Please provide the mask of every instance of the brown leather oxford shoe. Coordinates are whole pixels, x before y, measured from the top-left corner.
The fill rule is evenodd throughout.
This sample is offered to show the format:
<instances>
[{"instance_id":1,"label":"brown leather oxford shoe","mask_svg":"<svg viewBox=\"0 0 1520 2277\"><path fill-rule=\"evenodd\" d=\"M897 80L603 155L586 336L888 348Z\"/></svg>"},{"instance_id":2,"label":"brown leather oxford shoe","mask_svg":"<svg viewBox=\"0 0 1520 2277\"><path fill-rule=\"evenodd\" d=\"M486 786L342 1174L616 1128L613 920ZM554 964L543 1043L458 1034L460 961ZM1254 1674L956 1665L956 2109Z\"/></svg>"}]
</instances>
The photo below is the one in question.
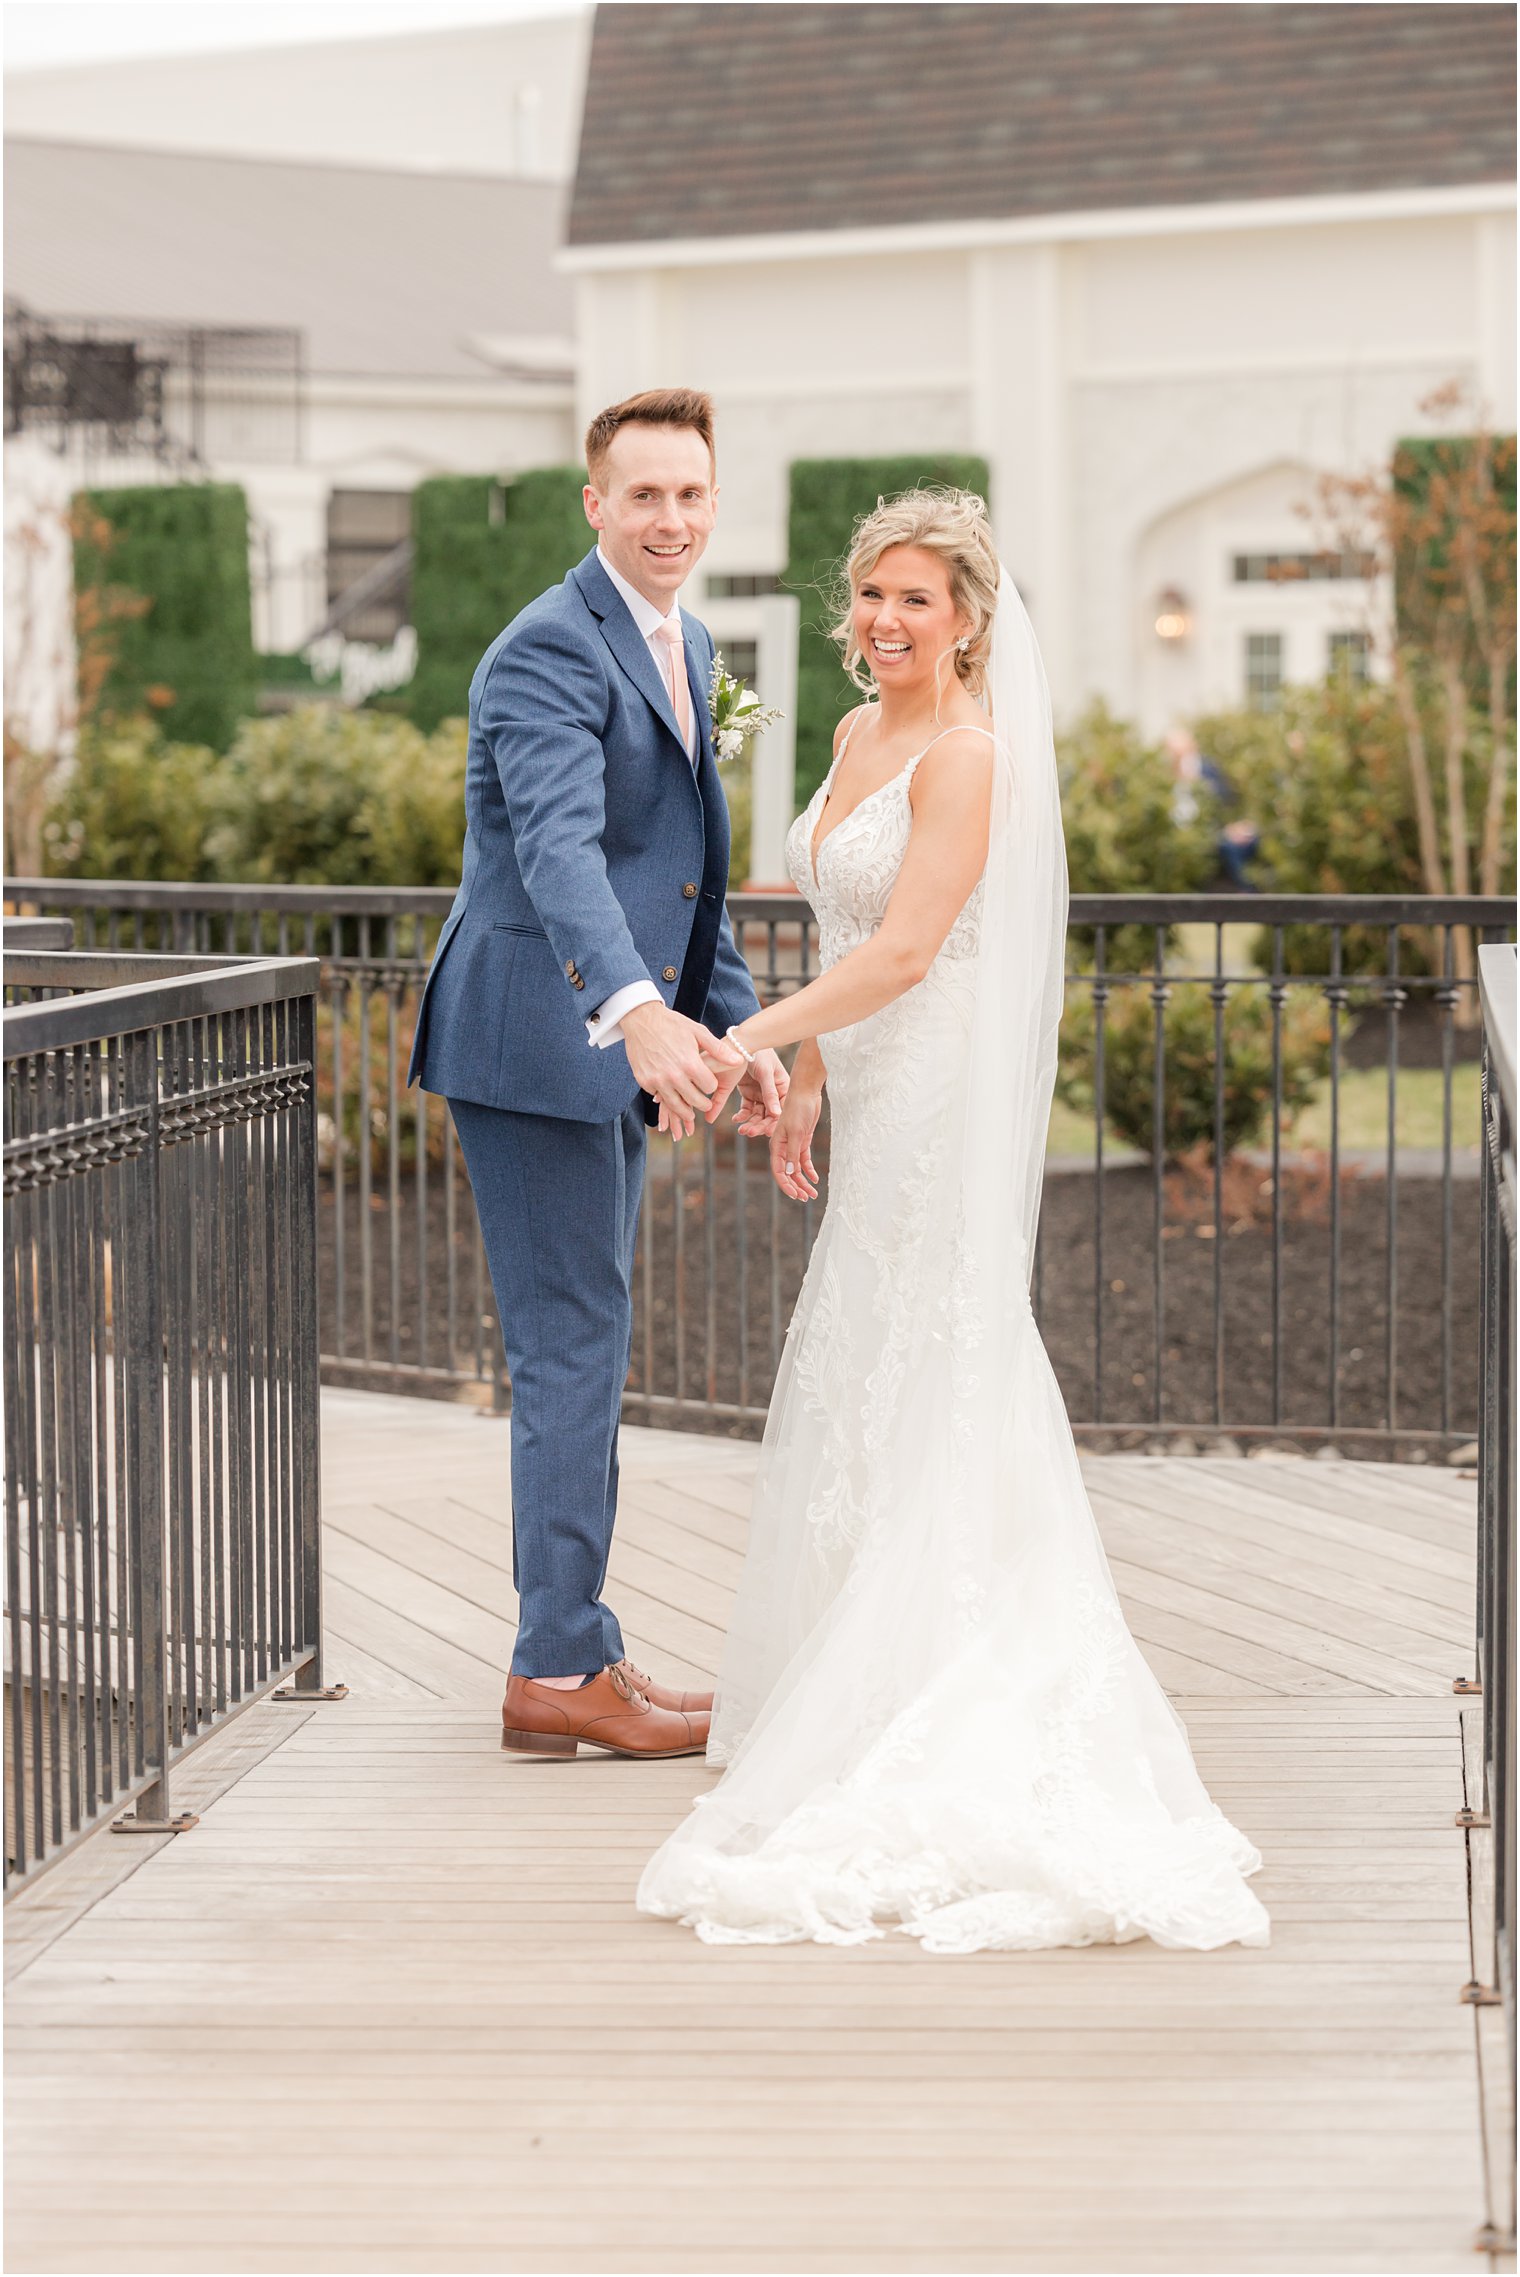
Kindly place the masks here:
<instances>
[{"instance_id":1,"label":"brown leather oxford shoe","mask_svg":"<svg viewBox=\"0 0 1520 2277\"><path fill-rule=\"evenodd\" d=\"M705 1712L685 1712L657 1705L631 1680L624 1662L608 1666L589 1683L570 1691L544 1686L517 1674L508 1677L503 1707L503 1748L511 1752L573 1758L582 1743L617 1755L658 1758L705 1752L709 1721Z\"/></svg>"},{"instance_id":2,"label":"brown leather oxford shoe","mask_svg":"<svg viewBox=\"0 0 1520 2277\"><path fill-rule=\"evenodd\" d=\"M661 1684L648 1676L626 1658L620 1663L635 1688L656 1706L690 1714L710 1714L714 1703L714 1694L710 1691L680 1691Z\"/></svg>"}]
</instances>

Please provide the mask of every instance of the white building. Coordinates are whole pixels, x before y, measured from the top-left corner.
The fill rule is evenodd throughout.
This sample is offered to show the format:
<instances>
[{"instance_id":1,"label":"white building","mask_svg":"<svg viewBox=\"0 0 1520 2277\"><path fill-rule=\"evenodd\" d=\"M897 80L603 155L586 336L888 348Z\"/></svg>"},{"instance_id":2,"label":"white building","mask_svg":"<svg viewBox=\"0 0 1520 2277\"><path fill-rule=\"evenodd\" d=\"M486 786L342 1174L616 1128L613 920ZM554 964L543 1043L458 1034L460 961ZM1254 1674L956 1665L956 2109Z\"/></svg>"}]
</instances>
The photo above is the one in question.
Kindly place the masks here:
<instances>
[{"instance_id":1,"label":"white building","mask_svg":"<svg viewBox=\"0 0 1520 2277\"><path fill-rule=\"evenodd\" d=\"M585 4L533 19L401 34L34 69L6 75L6 132L23 138L218 156L313 161L391 171L434 171L566 182L573 173L577 154L591 9Z\"/></svg>"},{"instance_id":2,"label":"white building","mask_svg":"<svg viewBox=\"0 0 1520 2277\"><path fill-rule=\"evenodd\" d=\"M411 489L431 473L507 473L576 458L572 287L555 266L579 124L589 11L499 26L11 75L7 83L6 264L8 381L28 367L40 398L6 440L8 717L33 744L51 749L69 721L68 546L60 515L76 487L209 476L244 485L252 514L256 644L273 652L301 647L368 571L370 599L345 629L384 642L405 617L405 542Z\"/></svg>"},{"instance_id":3,"label":"white building","mask_svg":"<svg viewBox=\"0 0 1520 2277\"><path fill-rule=\"evenodd\" d=\"M709 387L720 404L723 512L708 558L714 575L765 580L786 561L787 468L795 458L945 450L985 453L1004 554L1029 599L1062 711L1097 693L1157 731L1175 714L1323 673L1333 638L1364 623L1366 589L1315 575L1288 588L1263 576L1267 559L1316 550L1301 515L1317 472L1375 466L1399 436L1432 429L1420 401L1445 381L1462 380L1497 425L1514 425L1514 13L1505 5L794 6L599 9L566 260L576 279L580 415L637 387L678 381ZM680 134L652 133L660 89L680 85ZM1182 619L1185 638L1159 638L1157 619Z\"/></svg>"},{"instance_id":4,"label":"white building","mask_svg":"<svg viewBox=\"0 0 1520 2277\"><path fill-rule=\"evenodd\" d=\"M1300 513L1317 473L1379 464L1437 385L1461 380L1498 426L1514 423L1514 12L1489 4L899 4L687 0L427 34L14 75L7 85L7 293L80 349L74 379L122 388L121 342L161 370L170 448L155 459L125 424L7 438L10 536L80 482L179 478L188 437L206 471L245 484L255 519L258 643L296 648L369 570L382 584L348 628L382 640L406 593L383 582L417 481L431 472L504 472L573 460L591 411L652 383L700 383L719 399L723 507L707 566L718 591L764 593L786 561L787 470L796 458L950 450L985 453L1004 552L1030 600L1063 712L1096 693L1158 730L1175 714L1322 672L1334 637L1360 629L1369 597L1355 580L1267 581L1266 564L1316 547ZM69 675L32 627L33 662L55 690ZM50 617L66 614L67 559L54 545ZM756 630L729 600L724 640Z\"/></svg>"}]
</instances>

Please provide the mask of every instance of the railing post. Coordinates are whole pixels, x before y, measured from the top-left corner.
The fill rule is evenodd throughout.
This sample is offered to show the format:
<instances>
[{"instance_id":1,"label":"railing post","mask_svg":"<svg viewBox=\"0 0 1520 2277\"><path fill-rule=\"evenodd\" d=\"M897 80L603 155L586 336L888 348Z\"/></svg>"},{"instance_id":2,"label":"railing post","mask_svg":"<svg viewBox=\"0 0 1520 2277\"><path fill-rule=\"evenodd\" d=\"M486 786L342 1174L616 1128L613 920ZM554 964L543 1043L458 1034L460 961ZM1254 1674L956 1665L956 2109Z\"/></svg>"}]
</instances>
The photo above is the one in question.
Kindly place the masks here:
<instances>
[{"instance_id":1,"label":"railing post","mask_svg":"<svg viewBox=\"0 0 1520 2277\"><path fill-rule=\"evenodd\" d=\"M174 1737L169 1728L167 1629L167 1511L164 1470L164 1322L159 1196L158 1036L150 1028L125 1037L121 1057L127 1104L146 1113L146 1135L140 1149L127 1159L121 1229L127 1250L116 1266L117 1335L125 1335L127 1353L138 1363L128 1370L128 1499L125 1517L132 1549L132 1712L134 1723L134 1768L155 1774L138 1796L134 1810L111 1822L120 1833L180 1832L197 1823L195 1814L172 1815L169 1792L169 1758Z\"/></svg>"},{"instance_id":2,"label":"railing post","mask_svg":"<svg viewBox=\"0 0 1520 2277\"><path fill-rule=\"evenodd\" d=\"M1514 1378L1517 1289L1516 1162L1516 962L1514 949L1493 945L1479 949L1479 978L1483 1017L1482 1130L1481 1386L1478 1521L1477 1675L1482 1689L1482 1811L1466 1823L1491 1828L1492 1954L1474 1952L1475 1970L1492 1969L1492 1983L1476 1973L1462 1995L1475 2006L1504 2005L1511 2078L1516 2050L1514 1923L1516 1868L1515 1776L1513 1735L1516 1602L1516 1404ZM1513 2229L1504 2239L1494 2235L1493 2250L1513 2251Z\"/></svg>"},{"instance_id":3,"label":"railing post","mask_svg":"<svg viewBox=\"0 0 1520 2277\"><path fill-rule=\"evenodd\" d=\"M292 1022L296 1040L293 1058L310 1071L306 1093L292 1111L294 1173L292 1286L294 1295L292 1408L294 1439L293 1483L296 1499L293 1529L298 1568L293 1596L300 1632L293 1646L294 1681L270 1694L278 1702L346 1697L347 1686L326 1686L323 1681L320 1448L320 1371L317 1272L317 1166L316 995L296 1000Z\"/></svg>"}]
</instances>

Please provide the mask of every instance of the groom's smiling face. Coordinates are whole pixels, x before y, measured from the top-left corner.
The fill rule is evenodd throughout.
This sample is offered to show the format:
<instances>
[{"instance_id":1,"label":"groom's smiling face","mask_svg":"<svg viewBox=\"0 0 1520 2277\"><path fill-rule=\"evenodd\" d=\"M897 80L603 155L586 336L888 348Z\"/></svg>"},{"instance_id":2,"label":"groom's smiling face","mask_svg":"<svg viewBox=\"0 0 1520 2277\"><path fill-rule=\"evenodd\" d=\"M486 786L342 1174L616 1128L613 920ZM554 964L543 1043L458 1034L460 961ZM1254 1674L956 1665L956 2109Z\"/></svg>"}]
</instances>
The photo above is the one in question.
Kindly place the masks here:
<instances>
[{"instance_id":1,"label":"groom's smiling face","mask_svg":"<svg viewBox=\"0 0 1520 2277\"><path fill-rule=\"evenodd\" d=\"M598 477L584 490L585 512L611 565L654 604L665 608L687 579L706 546L716 518L717 489L709 447L694 429L631 422L618 430L609 443Z\"/></svg>"}]
</instances>

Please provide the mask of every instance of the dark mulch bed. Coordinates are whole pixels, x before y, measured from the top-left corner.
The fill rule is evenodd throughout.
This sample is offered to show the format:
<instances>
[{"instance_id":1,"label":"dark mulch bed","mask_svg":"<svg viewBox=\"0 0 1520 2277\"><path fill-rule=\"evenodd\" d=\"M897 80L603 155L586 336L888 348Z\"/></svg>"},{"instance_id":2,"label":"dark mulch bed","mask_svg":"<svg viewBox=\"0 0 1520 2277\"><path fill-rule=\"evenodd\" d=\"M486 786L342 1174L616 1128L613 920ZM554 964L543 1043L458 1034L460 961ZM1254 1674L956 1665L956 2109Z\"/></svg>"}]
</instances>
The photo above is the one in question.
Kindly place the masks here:
<instances>
[{"instance_id":1,"label":"dark mulch bed","mask_svg":"<svg viewBox=\"0 0 1520 2277\"><path fill-rule=\"evenodd\" d=\"M1284 1176L1277 1337L1274 1341L1272 1200L1267 1173L1237 1160L1228 1166L1223 1240L1212 1239L1213 1193L1207 1172L1169 1171L1162 1190L1162 1422L1155 1420L1156 1261L1153 1178L1147 1165L1111 1170L1103 1181L1101 1292L1097 1291L1096 1192L1090 1172L1049 1175L1042 1210L1037 1298L1041 1327L1074 1422L1131 1426L1114 1444L1136 1444L1215 1422L1216 1272L1222 1281L1224 1424L1267 1426L1277 1418L1309 1433L1330 1423L1331 1208L1324 1173ZM805 1212L775 1192L761 1148L749 1148L742 1176L727 1133L705 1154L652 1141L630 1391L763 1408L822 1204ZM1406 1177L1396 1189L1393 1415L1401 1431L1476 1431L1478 1185L1454 1185L1447 1246L1439 1181ZM449 1314L446 1202L435 1168L422 1206L409 1171L395 1223L383 1195L370 1202L372 1358L473 1371L490 1352L489 1304L477 1311L477 1243L462 1169L456 1173L453 1320ZM1402 1451L1384 1435L1389 1421L1389 1234L1387 1186L1379 1176L1343 1177L1339 1209L1340 1423L1378 1434L1345 1450L1382 1458ZM356 1360L364 1353L361 1218L352 1184L345 1193L345 1348ZM319 1214L324 1354L336 1350L335 1214L331 1184L324 1182ZM754 1437L758 1421L719 1421L695 1412L690 1425ZM1101 1318L1102 1402L1094 1380ZM670 1411L650 1410L652 1421L680 1422ZM418 1233L425 1222L426 1273Z\"/></svg>"},{"instance_id":2,"label":"dark mulch bed","mask_svg":"<svg viewBox=\"0 0 1520 2277\"><path fill-rule=\"evenodd\" d=\"M1444 1063L1446 1016L1437 1005L1421 995L1401 1009L1397 1017L1397 1062L1401 1069L1440 1069ZM1352 1068L1382 1067L1387 1065L1389 1020L1386 1010L1364 1010L1343 1033L1342 1065ZM1451 1025L1451 1054L1454 1065L1479 1063L1482 1056L1482 1024L1459 1027L1453 1018Z\"/></svg>"}]
</instances>

